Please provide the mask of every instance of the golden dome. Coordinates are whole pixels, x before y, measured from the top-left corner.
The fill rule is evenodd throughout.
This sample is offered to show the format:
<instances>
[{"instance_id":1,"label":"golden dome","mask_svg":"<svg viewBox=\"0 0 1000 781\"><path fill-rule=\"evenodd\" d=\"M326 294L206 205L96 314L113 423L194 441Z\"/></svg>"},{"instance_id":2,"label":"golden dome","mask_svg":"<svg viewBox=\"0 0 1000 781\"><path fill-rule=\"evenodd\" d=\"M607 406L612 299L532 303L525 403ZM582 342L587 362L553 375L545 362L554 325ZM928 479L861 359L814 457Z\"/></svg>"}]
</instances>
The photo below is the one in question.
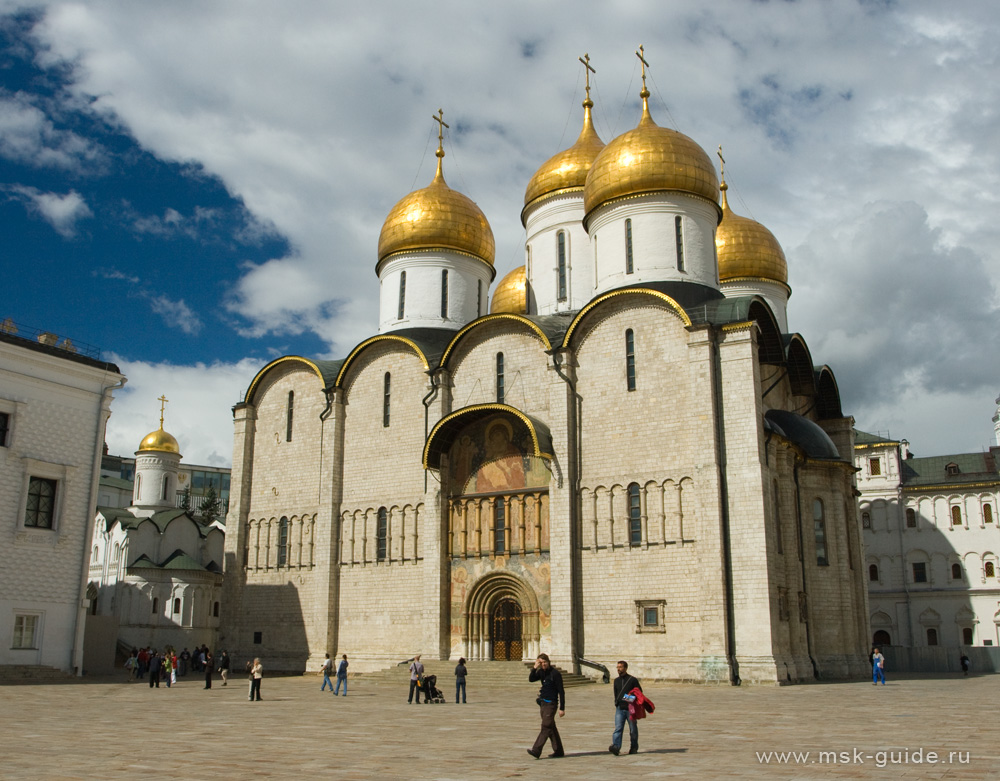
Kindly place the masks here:
<instances>
[{"instance_id":1,"label":"golden dome","mask_svg":"<svg viewBox=\"0 0 1000 781\"><path fill-rule=\"evenodd\" d=\"M592 125L591 110L593 103L588 97L583 104L585 110L583 127L577 140L573 146L553 156L539 168L528 183L524 198L525 207L538 198L556 192L564 190L582 189L594 160L605 145Z\"/></svg>"},{"instance_id":2,"label":"golden dome","mask_svg":"<svg viewBox=\"0 0 1000 781\"><path fill-rule=\"evenodd\" d=\"M522 265L509 272L498 284L493 294L490 309L491 314L503 313L522 314L527 314L527 289L525 267Z\"/></svg>"},{"instance_id":3,"label":"golden dome","mask_svg":"<svg viewBox=\"0 0 1000 781\"><path fill-rule=\"evenodd\" d=\"M161 427L145 436L140 443L138 451L154 451L180 454L179 444L176 439L162 428L162 421Z\"/></svg>"},{"instance_id":4,"label":"golden dome","mask_svg":"<svg viewBox=\"0 0 1000 781\"><path fill-rule=\"evenodd\" d=\"M721 185L723 217L716 231L716 243L720 283L741 278L761 278L787 285L788 275L786 258L778 241L766 227L754 220L735 214L729 207L726 195L727 186L724 180Z\"/></svg>"},{"instance_id":5,"label":"golden dome","mask_svg":"<svg viewBox=\"0 0 1000 781\"><path fill-rule=\"evenodd\" d=\"M649 93L643 89L643 112L638 126L611 141L597 156L586 179L584 209L588 215L599 206L611 200L624 196L659 191L680 191L700 196L717 203L719 185L715 169L709 157L696 142L679 132L656 125L649 114L647 98Z\"/></svg>"},{"instance_id":6,"label":"golden dome","mask_svg":"<svg viewBox=\"0 0 1000 781\"><path fill-rule=\"evenodd\" d=\"M378 242L378 262L393 254L413 250L448 249L471 255L492 266L495 255L495 243L491 228L484 214L474 202L466 196L450 188L445 182L442 169L443 150L439 147L437 172L431 184L404 197L392 208L383 225Z\"/></svg>"}]
</instances>

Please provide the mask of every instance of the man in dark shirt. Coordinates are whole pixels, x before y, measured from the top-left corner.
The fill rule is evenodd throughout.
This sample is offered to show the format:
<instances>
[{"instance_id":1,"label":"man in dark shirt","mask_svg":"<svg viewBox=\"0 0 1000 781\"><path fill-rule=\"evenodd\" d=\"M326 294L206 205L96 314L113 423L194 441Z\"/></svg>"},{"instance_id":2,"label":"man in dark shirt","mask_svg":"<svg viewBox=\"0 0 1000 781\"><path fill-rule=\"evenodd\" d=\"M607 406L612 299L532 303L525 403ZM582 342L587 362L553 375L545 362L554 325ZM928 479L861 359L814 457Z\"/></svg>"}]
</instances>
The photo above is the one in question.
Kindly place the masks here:
<instances>
[{"instance_id":1,"label":"man in dark shirt","mask_svg":"<svg viewBox=\"0 0 1000 781\"><path fill-rule=\"evenodd\" d=\"M555 721L557 706L560 718L565 715L565 693L560 672L552 666L548 656L542 652L537 658L533 668L529 674L529 682L540 681L541 685L537 702L540 706L541 722L541 729L532 748L526 751L537 760L546 741L551 739L553 751L550 757L564 757L564 750Z\"/></svg>"},{"instance_id":2,"label":"man in dark shirt","mask_svg":"<svg viewBox=\"0 0 1000 781\"><path fill-rule=\"evenodd\" d=\"M629 754L634 754L638 752L638 733L636 720L629 717L629 700L625 699L634 688L642 691L639 680L628 673L628 663L623 660L617 662L618 677L614 681L613 689L615 708L615 728L613 734L612 743L609 747L609 752L615 755L620 753L625 722L629 723L630 745Z\"/></svg>"}]
</instances>

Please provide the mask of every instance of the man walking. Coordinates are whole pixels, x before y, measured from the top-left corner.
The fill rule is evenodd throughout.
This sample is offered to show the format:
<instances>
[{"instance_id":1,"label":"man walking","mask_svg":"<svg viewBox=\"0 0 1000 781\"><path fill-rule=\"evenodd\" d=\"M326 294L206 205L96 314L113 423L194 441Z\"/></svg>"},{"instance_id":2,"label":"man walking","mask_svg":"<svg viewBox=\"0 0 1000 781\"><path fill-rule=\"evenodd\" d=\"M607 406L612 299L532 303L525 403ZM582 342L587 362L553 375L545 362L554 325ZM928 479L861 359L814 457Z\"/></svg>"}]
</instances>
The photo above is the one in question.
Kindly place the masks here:
<instances>
[{"instance_id":1,"label":"man walking","mask_svg":"<svg viewBox=\"0 0 1000 781\"><path fill-rule=\"evenodd\" d=\"M347 696L347 672L348 664L347 655L343 654L338 666L336 676L337 683L333 693L337 696L339 692L342 683L345 697Z\"/></svg>"},{"instance_id":2,"label":"man walking","mask_svg":"<svg viewBox=\"0 0 1000 781\"><path fill-rule=\"evenodd\" d=\"M420 704L420 694L424 667L420 660L421 656L417 653L409 667L410 675L410 683L408 703L412 703L415 690L417 703ZM425 691L425 704L428 700Z\"/></svg>"},{"instance_id":3,"label":"man walking","mask_svg":"<svg viewBox=\"0 0 1000 781\"><path fill-rule=\"evenodd\" d=\"M636 678L628 673L628 663L622 660L617 662L618 677L614 681L613 691L615 708L615 727L609 752L615 755L619 755L621 747L624 728L626 721L629 727L630 743L629 754L634 754L638 752L638 734L637 723L634 718L630 718L629 706L634 700L634 696L630 693L635 689L642 691L640 683Z\"/></svg>"},{"instance_id":4,"label":"man walking","mask_svg":"<svg viewBox=\"0 0 1000 781\"><path fill-rule=\"evenodd\" d=\"M330 674L332 671L332 661L329 653L326 653L324 662L321 668L321 670L323 677L323 682L321 686L321 692L325 691L328 685L331 692L333 691L333 684L330 678Z\"/></svg>"},{"instance_id":5,"label":"man walking","mask_svg":"<svg viewBox=\"0 0 1000 781\"><path fill-rule=\"evenodd\" d=\"M880 679L883 686L885 685L884 666L885 659L878 648L873 648L873 665L872 669L873 673L873 685L877 685Z\"/></svg>"},{"instance_id":6,"label":"man walking","mask_svg":"<svg viewBox=\"0 0 1000 781\"><path fill-rule=\"evenodd\" d=\"M547 740L551 740L553 751L550 757L556 758L564 756L564 749L555 721L557 707L560 717L565 716L565 692L560 672L552 666L547 654L541 653L537 658L533 668L529 673L529 682L539 681L541 685L537 702L540 708L541 722L541 729L533 746L526 751L536 759L540 758L541 752Z\"/></svg>"}]
</instances>

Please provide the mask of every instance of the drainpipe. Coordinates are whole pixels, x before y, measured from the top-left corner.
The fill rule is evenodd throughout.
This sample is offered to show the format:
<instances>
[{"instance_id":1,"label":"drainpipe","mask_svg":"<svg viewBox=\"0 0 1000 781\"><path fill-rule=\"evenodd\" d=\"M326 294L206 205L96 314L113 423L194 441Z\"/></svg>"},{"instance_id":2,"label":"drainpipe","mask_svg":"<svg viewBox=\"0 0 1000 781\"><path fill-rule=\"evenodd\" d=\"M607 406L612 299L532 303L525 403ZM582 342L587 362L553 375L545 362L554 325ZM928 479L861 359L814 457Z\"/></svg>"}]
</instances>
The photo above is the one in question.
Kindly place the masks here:
<instances>
[{"instance_id":1,"label":"drainpipe","mask_svg":"<svg viewBox=\"0 0 1000 781\"><path fill-rule=\"evenodd\" d=\"M569 539L572 567L571 578L573 598L571 602L572 639L573 645L572 652L574 672L580 672L578 658L583 648L582 617L581 548L579 536L579 513L578 509L580 474L578 457L581 432L578 423L578 408L579 398L574 380L562 370L562 355L557 348L549 353L553 360L553 367L557 374L566 384L572 400L567 421L568 431L571 435L568 439L567 474L571 499L569 509Z\"/></svg>"},{"instance_id":2,"label":"drainpipe","mask_svg":"<svg viewBox=\"0 0 1000 781\"><path fill-rule=\"evenodd\" d=\"M83 675L83 657L86 614L88 609L84 606L89 578L90 548L93 537L96 520L96 504L98 492L106 422L104 418L104 403L108 400L109 416L110 412L111 393L125 386L127 379L123 376L120 382L112 386L105 386L101 394L97 410L97 422L95 430L95 450L87 511L86 532L84 537L81 567L80 588L77 603L77 615L73 650L71 660L71 666L75 675L79 677Z\"/></svg>"},{"instance_id":3,"label":"drainpipe","mask_svg":"<svg viewBox=\"0 0 1000 781\"><path fill-rule=\"evenodd\" d=\"M435 371L431 369L428 373L430 377L431 389L421 401L425 408L425 444L429 433L429 407L437 395L439 389L439 385L437 381ZM425 469L424 480L424 491L426 494L428 487L428 470Z\"/></svg>"},{"instance_id":4,"label":"drainpipe","mask_svg":"<svg viewBox=\"0 0 1000 781\"><path fill-rule=\"evenodd\" d=\"M717 339L713 336L711 343L713 366L713 392L715 403L715 425L716 443L719 461L719 492L722 538L724 579L726 610L726 654L730 669L730 680L732 685L737 686L741 685L736 649L735 605L727 473L726 444L724 427L721 356Z\"/></svg>"},{"instance_id":5,"label":"drainpipe","mask_svg":"<svg viewBox=\"0 0 1000 781\"><path fill-rule=\"evenodd\" d=\"M806 571L802 527L801 496L801 490L799 478L799 459L796 458L793 471L796 495L796 521L797 537L803 593L806 594L808 612L808 592L806 586ZM819 671L813 654L810 624L807 614L805 624L807 651L812 666L815 679L819 679Z\"/></svg>"}]
</instances>

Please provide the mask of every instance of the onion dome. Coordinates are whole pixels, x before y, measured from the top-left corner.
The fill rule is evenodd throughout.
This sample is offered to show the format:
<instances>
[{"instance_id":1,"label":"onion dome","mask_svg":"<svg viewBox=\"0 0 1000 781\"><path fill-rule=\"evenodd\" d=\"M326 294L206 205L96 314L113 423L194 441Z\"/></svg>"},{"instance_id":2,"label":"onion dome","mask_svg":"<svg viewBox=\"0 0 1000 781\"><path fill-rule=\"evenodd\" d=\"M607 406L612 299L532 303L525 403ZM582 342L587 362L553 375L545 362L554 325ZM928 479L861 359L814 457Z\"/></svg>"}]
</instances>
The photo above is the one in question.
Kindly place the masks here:
<instances>
[{"instance_id":1,"label":"onion dome","mask_svg":"<svg viewBox=\"0 0 1000 781\"><path fill-rule=\"evenodd\" d=\"M161 425L161 428L146 435L142 440L137 451L152 451L173 453L180 454L179 445L175 437L164 430Z\"/></svg>"},{"instance_id":2,"label":"onion dome","mask_svg":"<svg viewBox=\"0 0 1000 781\"><path fill-rule=\"evenodd\" d=\"M660 127L653 121L648 108L649 92L644 85L640 95L643 101L642 117L637 127L612 140L597 156L586 179L584 208L588 215L599 206L609 201L627 196L658 191L679 191L703 197L717 203L719 185L714 166L706 152L695 142L685 135L671 129Z\"/></svg>"},{"instance_id":3,"label":"onion dome","mask_svg":"<svg viewBox=\"0 0 1000 781\"><path fill-rule=\"evenodd\" d=\"M594 104L588 95L583 103L584 111L584 122L580 135L573 146L557 154L544 163L532 177L527 186L524 198L525 207L538 199L550 194L563 191L582 190L594 160L605 145L598 135L592 123L591 110Z\"/></svg>"},{"instance_id":4,"label":"onion dome","mask_svg":"<svg viewBox=\"0 0 1000 781\"><path fill-rule=\"evenodd\" d=\"M491 228L484 214L472 200L449 187L444 180L442 164L444 153L439 132L438 162L436 174L430 185L407 195L397 203L389 213L383 225L378 242L378 258L380 262L389 256L400 252L430 250L451 250L470 255L492 266L495 255L495 243Z\"/></svg>"},{"instance_id":5,"label":"onion dome","mask_svg":"<svg viewBox=\"0 0 1000 781\"><path fill-rule=\"evenodd\" d=\"M527 314L527 291L525 266L522 265L509 272L498 284L493 294L490 309L490 314L502 313Z\"/></svg>"},{"instance_id":6,"label":"onion dome","mask_svg":"<svg viewBox=\"0 0 1000 781\"><path fill-rule=\"evenodd\" d=\"M765 279L787 285L788 275L786 258L780 245L772 233L764 226L754 220L735 214L729 207L726 195L728 187L723 178L720 188L722 196L722 219L716 231L716 243L720 283L745 278Z\"/></svg>"},{"instance_id":7,"label":"onion dome","mask_svg":"<svg viewBox=\"0 0 1000 781\"><path fill-rule=\"evenodd\" d=\"M164 395L157 400L161 401L161 407L160 424L159 429L146 435L141 441L137 452L148 451L172 453L180 455L180 449L176 438L164 430L163 426L164 420L164 407L167 400Z\"/></svg>"}]
</instances>

